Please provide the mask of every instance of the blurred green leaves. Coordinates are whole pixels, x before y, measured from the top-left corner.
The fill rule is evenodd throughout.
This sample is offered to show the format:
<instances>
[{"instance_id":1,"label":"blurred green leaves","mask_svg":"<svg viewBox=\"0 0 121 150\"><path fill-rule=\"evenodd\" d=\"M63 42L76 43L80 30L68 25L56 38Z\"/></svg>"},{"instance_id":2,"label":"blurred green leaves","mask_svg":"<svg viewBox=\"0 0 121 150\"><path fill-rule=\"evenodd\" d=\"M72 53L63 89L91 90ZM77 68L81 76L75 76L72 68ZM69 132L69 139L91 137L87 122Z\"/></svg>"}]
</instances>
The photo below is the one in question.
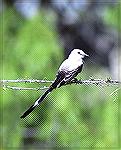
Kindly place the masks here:
<instances>
[{"instance_id":1,"label":"blurred green leaves","mask_svg":"<svg viewBox=\"0 0 121 150\"><path fill-rule=\"evenodd\" d=\"M105 22L109 25L113 27L116 27L119 31L120 33L121 29L120 23L121 17L121 2L120 1L116 3L115 2L115 7L106 7L106 8L104 12L103 18Z\"/></svg>"}]
</instances>

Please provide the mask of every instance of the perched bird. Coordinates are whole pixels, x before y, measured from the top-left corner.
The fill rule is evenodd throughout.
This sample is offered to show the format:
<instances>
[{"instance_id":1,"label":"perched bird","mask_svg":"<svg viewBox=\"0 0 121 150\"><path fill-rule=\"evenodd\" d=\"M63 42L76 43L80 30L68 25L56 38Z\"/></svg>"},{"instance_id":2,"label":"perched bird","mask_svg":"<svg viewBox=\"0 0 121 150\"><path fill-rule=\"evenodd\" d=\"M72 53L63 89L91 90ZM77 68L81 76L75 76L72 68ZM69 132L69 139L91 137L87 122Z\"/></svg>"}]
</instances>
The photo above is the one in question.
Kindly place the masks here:
<instances>
[{"instance_id":1,"label":"perched bird","mask_svg":"<svg viewBox=\"0 0 121 150\"><path fill-rule=\"evenodd\" d=\"M32 112L45 98L53 89L56 89L56 87L60 87L65 84L69 82L73 79L82 71L83 63L83 58L88 55L83 52L82 50L78 49L74 49L70 54L68 58L62 63L58 70L58 72L56 76L56 78L52 84L50 86L45 92L44 94L37 99L33 105L28 108L20 118L24 118Z\"/></svg>"}]
</instances>

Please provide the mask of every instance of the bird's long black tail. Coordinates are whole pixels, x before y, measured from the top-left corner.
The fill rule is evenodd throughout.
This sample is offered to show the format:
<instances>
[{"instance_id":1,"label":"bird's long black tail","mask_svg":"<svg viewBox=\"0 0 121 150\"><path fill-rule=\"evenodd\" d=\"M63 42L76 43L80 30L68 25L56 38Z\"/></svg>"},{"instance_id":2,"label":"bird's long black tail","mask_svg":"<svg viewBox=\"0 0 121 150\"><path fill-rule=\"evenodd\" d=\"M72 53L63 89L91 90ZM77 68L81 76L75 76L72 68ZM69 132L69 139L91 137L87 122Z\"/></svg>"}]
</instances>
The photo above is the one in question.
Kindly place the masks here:
<instances>
[{"instance_id":1,"label":"bird's long black tail","mask_svg":"<svg viewBox=\"0 0 121 150\"><path fill-rule=\"evenodd\" d=\"M45 92L40 98L39 96L39 100L38 98L33 105L29 107L29 109L24 112L24 114L19 118L24 118L32 112L44 99L49 93L59 85L64 78L65 77L65 73L63 72L59 72L58 75L57 75L55 80L52 84L46 92L45 90Z\"/></svg>"},{"instance_id":2,"label":"bird's long black tail","mask_svg":"<svg viewBox=\"0 0 121 150\"><path fill-rule=\"evenodd\" d=\"M41 97L38 97L40 98L36 100L34 104L27 109L20 118L24 118L32 112L44 99L54 88L52 86L46 91L45 92Z\"/></svg>"}]
</instances>

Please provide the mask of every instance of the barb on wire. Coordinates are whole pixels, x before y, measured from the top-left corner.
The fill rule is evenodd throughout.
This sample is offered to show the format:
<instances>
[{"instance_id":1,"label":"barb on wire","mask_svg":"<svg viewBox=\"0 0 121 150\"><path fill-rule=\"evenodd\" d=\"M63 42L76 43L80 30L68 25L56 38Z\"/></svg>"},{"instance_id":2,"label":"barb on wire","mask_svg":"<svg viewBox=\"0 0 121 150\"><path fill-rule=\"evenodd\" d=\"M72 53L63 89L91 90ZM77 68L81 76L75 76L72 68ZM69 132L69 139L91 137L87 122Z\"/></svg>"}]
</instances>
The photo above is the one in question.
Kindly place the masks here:
<instances>
[{"instance_id":1,"label":"barb on wire","mask_svg":"<svg viewBox=\"0 0 121 150\"><path fill-rule=\"evenodd\" d=\"M11 83L51 83L54 81L42 80L36 80L32 79L31 81L31 79L27 80L23 79L24 80L20 79L20 80L18 79L16 80L0 80L0 84L2 88L3 87L5 89L20 90L44 90L50 88L45 86L44 86L40 88L36 88L24 87L14 87L7 84ZM79 80L75 79L65 84L64 86L70 84L80 84L89 85L93 85L108 86L110 85L115 86L113 85L121 86L121 81L113 80L112 80L109 78L105 79L107 80L99 79L95 79L91 78L88 80Z\"/></svg>"},{"instance_id":2,"label":"barb on wire","mask_svg":"<svg viewBox=\"0 0 121 150\"><path fill-rule=\"evenodd\" d=\"M90 84L97 85L104 85L102 86L106 85L104 86L113 85L121 85L121 81L113 80L112 80L108 78L106 80L100 79L95 79L91 78L88 80L73 80L65 85L76 83L74 84L79 84L92 85Z\"/></svg>"}]
</instances>

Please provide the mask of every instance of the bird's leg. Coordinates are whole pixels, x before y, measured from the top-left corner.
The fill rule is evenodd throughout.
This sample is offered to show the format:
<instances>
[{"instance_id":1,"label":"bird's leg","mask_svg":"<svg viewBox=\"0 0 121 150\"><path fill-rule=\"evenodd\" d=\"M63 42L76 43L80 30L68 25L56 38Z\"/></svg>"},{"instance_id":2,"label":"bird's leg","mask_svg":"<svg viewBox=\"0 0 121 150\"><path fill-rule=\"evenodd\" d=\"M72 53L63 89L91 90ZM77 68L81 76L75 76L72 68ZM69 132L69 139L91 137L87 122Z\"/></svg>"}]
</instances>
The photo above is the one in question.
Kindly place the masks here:
<instances>
[{"instance_id":1,"label":"bird's leg","mask_svg":"<svg viewBox=\"0 0 121 150\"><path fill-rule=\"evenodd\" d=\"M78 81L78 79L77 78L73 78L70 82L69 80L66 84L65 82L65 85L71 84L70 85L73 83L77 83Z\"/></svg>"},{"instance_id":2,"label":"bird's leg","mask_svg":"<svg viewBox=\"0 0 121 150\"><path fill-rule=\"evenodd\" d=\"M77 78L73 78L72 80L67 82L63 81L62 81L58 87L59 88L64 85L69 85L67 84L71 85L73 83L77 84L78 83L78 79Z\"/></svg>"},{"instance_id":3,"label":"bird's leg","mask_svg":"<svg viewBox=\"0 0 121 150\"><path fill-rule=\"evenodd\" d=\"M77 83L78 79L76 78L74 78L69 82L73 83Z\"/></svg>"}]
</instances>

